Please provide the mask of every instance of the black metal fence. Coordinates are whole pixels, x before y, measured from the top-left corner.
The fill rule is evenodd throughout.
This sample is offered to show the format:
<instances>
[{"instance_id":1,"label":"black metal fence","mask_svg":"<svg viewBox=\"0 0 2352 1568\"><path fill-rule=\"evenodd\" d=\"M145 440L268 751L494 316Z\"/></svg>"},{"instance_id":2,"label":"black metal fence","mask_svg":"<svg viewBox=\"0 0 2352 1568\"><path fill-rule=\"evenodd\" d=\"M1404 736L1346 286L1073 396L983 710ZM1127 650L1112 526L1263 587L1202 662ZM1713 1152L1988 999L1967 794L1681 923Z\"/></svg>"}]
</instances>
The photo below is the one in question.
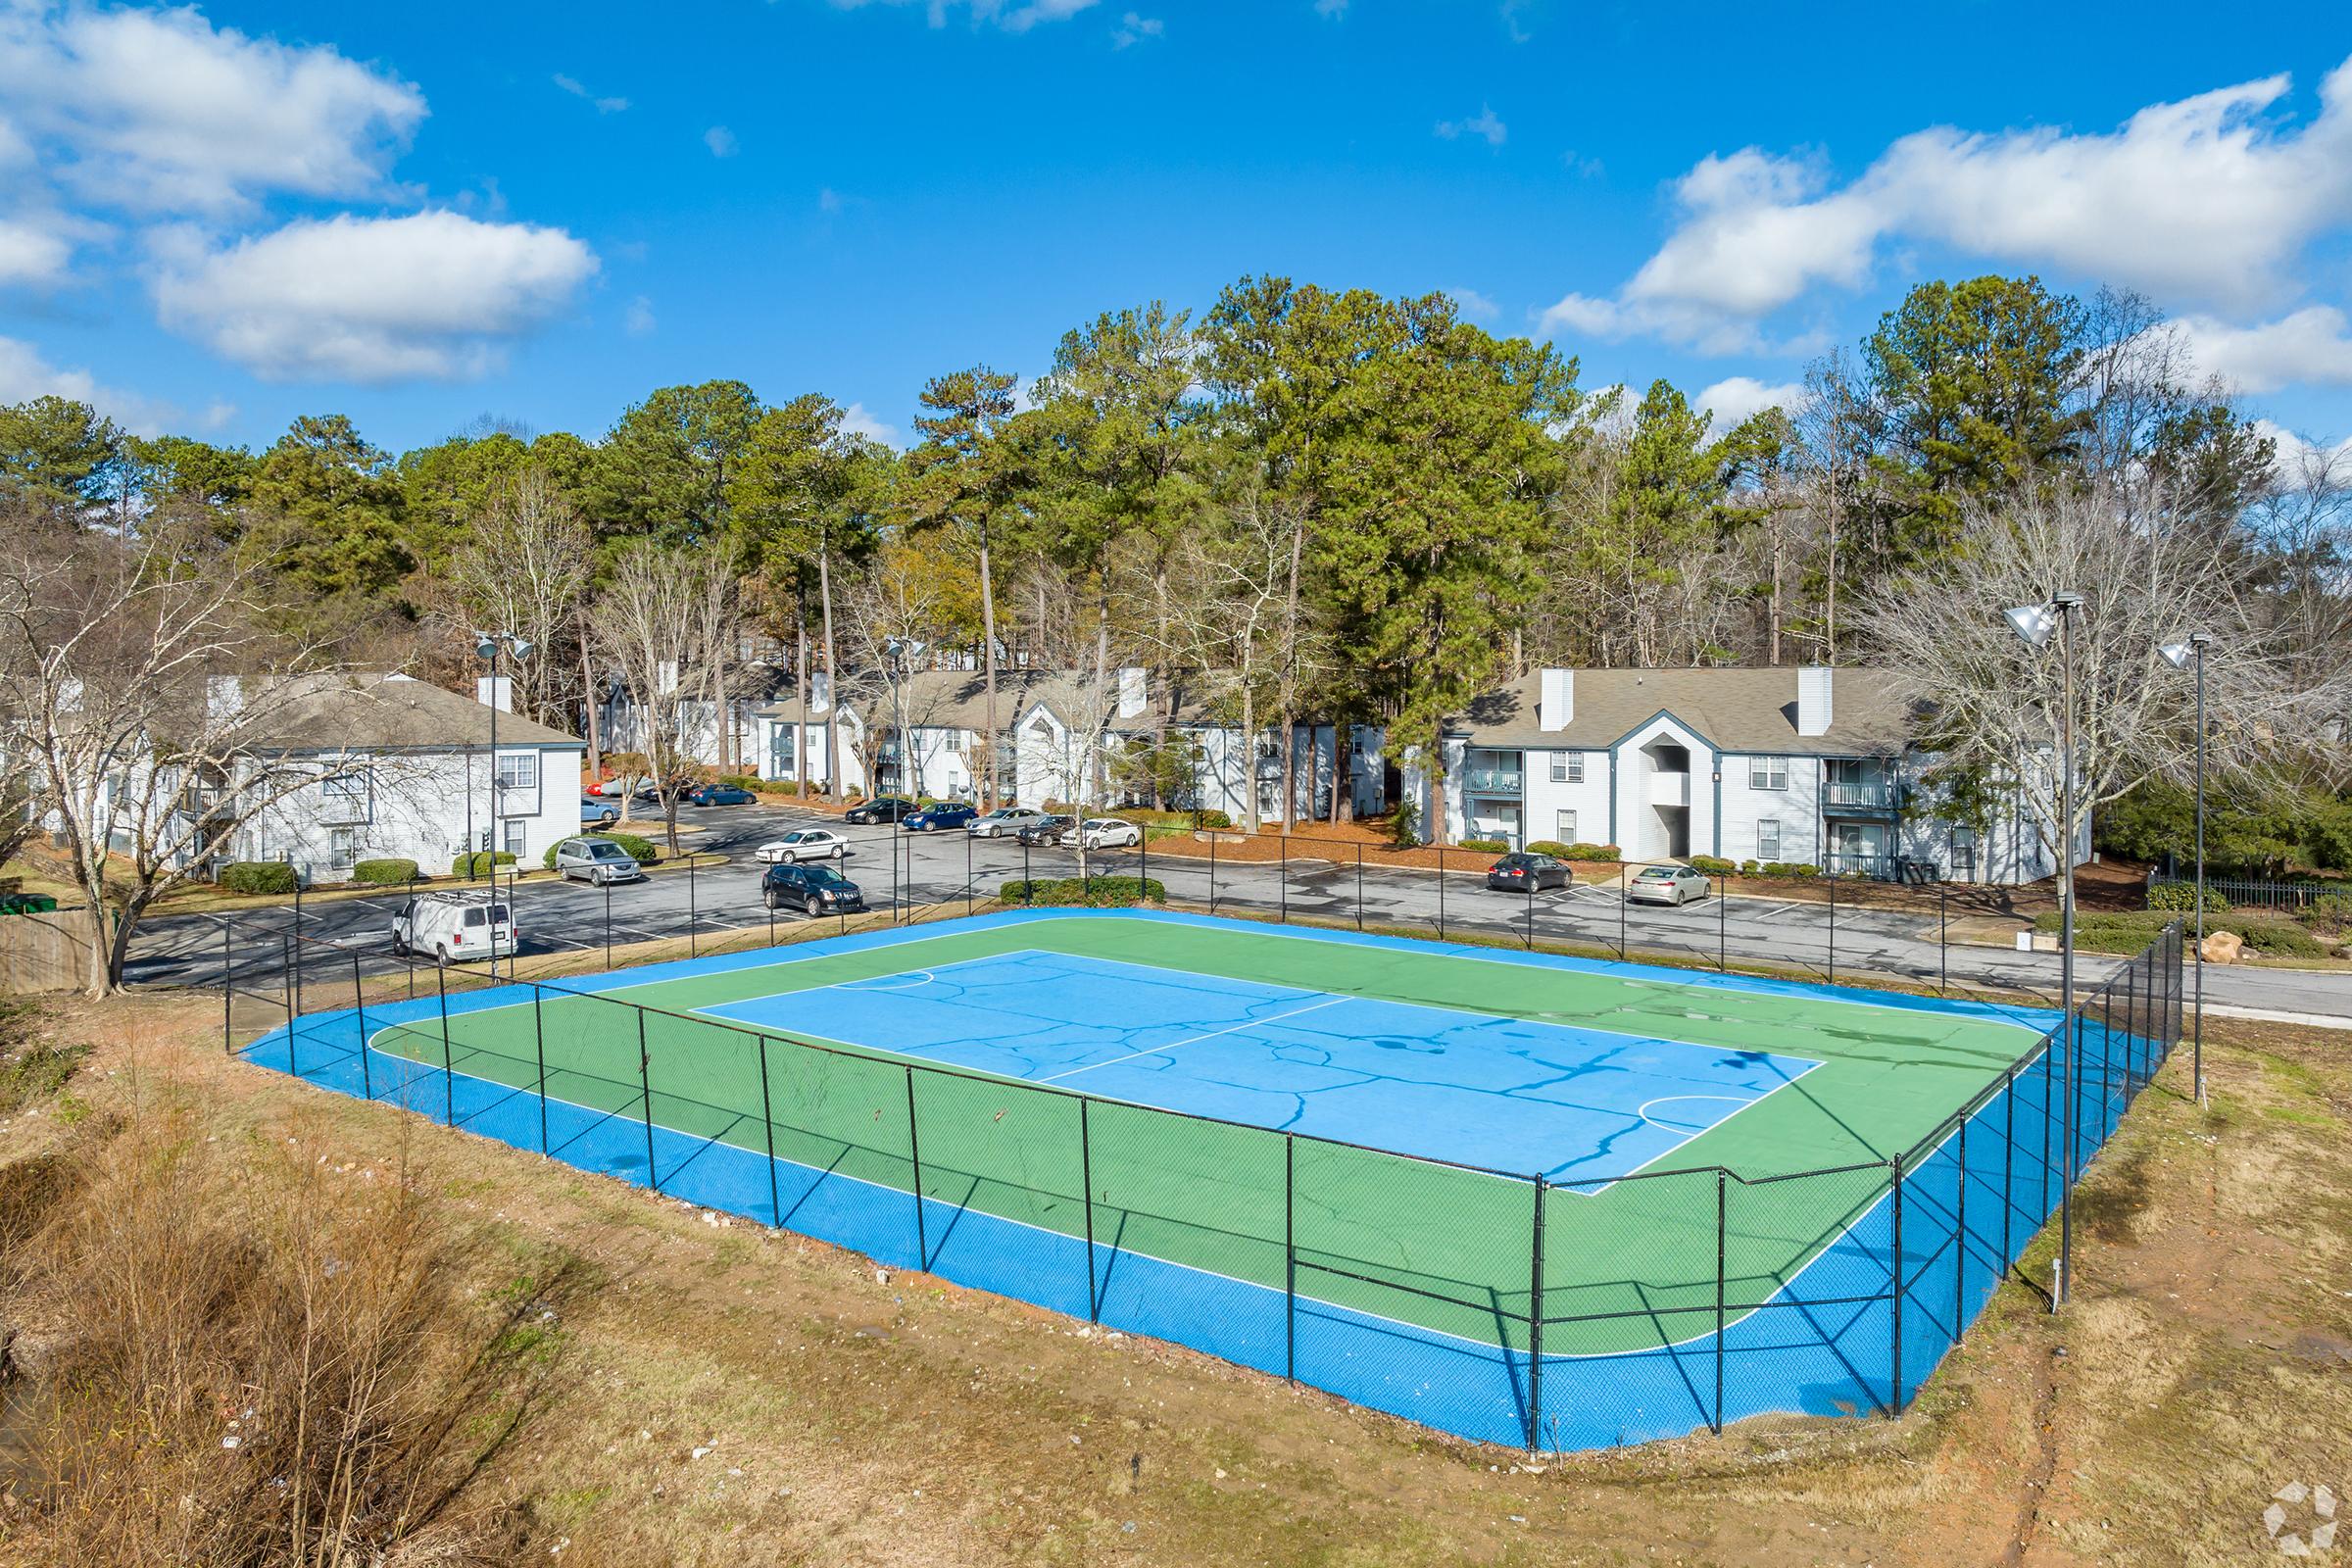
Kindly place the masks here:
<instances>
[{"instance_id":1,"label":"black metal fence","mask_svg":"<svg viewBox=\"0 0 2352 1568\"><path fill-rule=\"evenodd\" d=\"M1911 1148L1839 1168L1778 1172L1707 1166L1568 1181L1459 1165L872 1055L599 994L591 982L520 981L416 962L371 977L363 956L287 931L244 936L224 926L220 954L225 1046L312 1081L684 1198L1096 1321L1174 1341L1473 1438L1560 1450L1660 1437L1774 1411L1898 1413L1996 1288L2180 1037L2182 951L2178 923Z\"/></svg>"},{"instance_id":2,"label":"black metal fence","mask_svg":"<svg viewBox=\"0 0 2352 1568\"><path fill-rule=\"evenodd\" d=\"M2207 876L2204 883L2209 901L2217 896L2230 907L2303 912L2330 909L2340 916L2352 917L2352 879L2323 880L2228 877ZM2195 879L2166 872L2151 872L2147 885L2151 896L2162 890L2180 890L2181 906L2193 906Z\"/></svg>"}]
</instances>

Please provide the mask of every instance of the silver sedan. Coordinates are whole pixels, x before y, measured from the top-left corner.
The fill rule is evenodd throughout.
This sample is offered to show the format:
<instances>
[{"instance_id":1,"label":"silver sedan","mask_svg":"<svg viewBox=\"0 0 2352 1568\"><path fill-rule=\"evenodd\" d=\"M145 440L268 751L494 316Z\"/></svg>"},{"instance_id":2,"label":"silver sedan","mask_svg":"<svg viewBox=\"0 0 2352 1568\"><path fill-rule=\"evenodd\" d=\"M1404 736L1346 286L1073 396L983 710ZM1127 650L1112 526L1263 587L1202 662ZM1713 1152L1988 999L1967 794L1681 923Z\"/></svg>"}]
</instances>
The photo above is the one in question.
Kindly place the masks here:
<instances>
[{"instance_id":1,"label":"silver sedan","mask_svg":"<svg viewBox=\"0 0 2352 1568\"><path fill-rule=\"evenodd\" d=\"M1689 865L1662 864L1646 866L1633 877L1627 886L1625 897L1628 902L1680 906L1694 898L1704 898L1712 890L1709 878Z\"/></svg>"}]
</instances>

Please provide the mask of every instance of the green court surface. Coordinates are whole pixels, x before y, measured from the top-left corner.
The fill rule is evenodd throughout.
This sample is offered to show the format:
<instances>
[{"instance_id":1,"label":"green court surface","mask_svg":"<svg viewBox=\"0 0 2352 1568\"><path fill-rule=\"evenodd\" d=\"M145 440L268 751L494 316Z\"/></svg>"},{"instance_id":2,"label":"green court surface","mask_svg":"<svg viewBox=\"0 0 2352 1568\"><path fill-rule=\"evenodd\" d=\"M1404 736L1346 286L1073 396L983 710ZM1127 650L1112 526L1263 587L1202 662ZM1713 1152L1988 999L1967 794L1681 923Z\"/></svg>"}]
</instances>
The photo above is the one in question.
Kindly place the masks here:
<instances>
[{"instance_id":1,"label":"green court surface","mask_svg":"<svg viewBox=\"0 0 2352 1568\"><path fill-rule=\"evenodd\" d=\"M449 1020L411 1005L370 1032L373 1049L563 1103L756 1152L798 1168L783 1184L803 1192L830 1177L908 1192L918 1152L926 1200L1053 1232L1176 1264L1487 1345L1522 1349L1539 1289L1546 1356L1646 1351L1714 1330L1720 1302L1736 1314L1780 1299L1855 1300L1887 1285L1837 1245L1888 1192L1888 1165L2034 1048L2048 1020L1970 1004L1181 917L1124 918L1030 916L664 969L661 974L451 997ZM1690 1085L1642 1102L1643 1073Z\"/></svg>"}]
</instances>

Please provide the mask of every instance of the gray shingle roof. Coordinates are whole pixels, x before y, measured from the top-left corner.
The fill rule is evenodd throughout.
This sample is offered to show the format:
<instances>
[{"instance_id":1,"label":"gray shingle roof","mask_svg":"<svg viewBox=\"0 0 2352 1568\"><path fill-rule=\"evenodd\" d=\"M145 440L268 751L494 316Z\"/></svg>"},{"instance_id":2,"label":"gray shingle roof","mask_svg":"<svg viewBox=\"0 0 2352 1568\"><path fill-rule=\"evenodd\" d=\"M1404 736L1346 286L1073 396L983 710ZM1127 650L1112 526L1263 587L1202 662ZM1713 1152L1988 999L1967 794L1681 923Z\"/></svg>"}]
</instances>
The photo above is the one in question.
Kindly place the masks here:
<instances>
[{"instance_id":1,"label":"gray shingle roof","mask_svg":"<svg viewBox=\"0 0 2352 1568\"><path fill-rule=\"evenodd\" d=\"M1518 682L1475 700L1447 728L1478 746L1504 749L1605 749L1663 710L1728 754L1868 756L1898 754L1916 725L1913 704L1890 671L1841 665L1832 672L1832 723L1824 735L1808 738L1797 733L1797 667L1757 668L1577 669L1573 677L1573 717L1563 729L1546 730L1538 722L1542 673L1532 672Z\"/></svg>"},{"instance_id":2,"label":"gray shingle roof","mask_svg":"<svg viewBox=\"0 0 2352 1568\"><path fill-rule=\"evenodd\" d=\"M1109 693L1098 696L1091 671L1079 673L1032 668L1000 668L997 681L997 718L1000 729L1007 729L1035 704L1042 701L1066 720L1110 706L1113 728L1126 729L1142 726L1157 710L1157 699L1148 682L1145 714L1124 721L1115 717L1118 675L1112 671ZM976 733L986 728L987 708L984 675L978 670L932 669L912 672L906 683L905 713L909 726L967 729ZM894 718L894 699L887 682L879 674L846 677L843 707L871 722L887 724ZM1207 719L1215 706L1216 676L1212 674L1176 674L1170 681L1176 697L1172 716L1180 723ZM803 716L798 696L789 696L757 710L763 716L789 721ZM822 722L822 710L806 715L808 722Z\"/></svg>"},{"instance_id":3,"label":"gray shingle roof","mask_svg":"<svg viewBox=\"0 0 2352 1568\"><path fill-rule=\"evenodd\" d=\"M368 673L300 678L308 689L283 701L273 697L246 742L255 748L301 751L422 750L487 747L491 709L475 700L408 676ZM581 746L579 738L509 711L496 715L500 747Z\"/></svg>"}]
</instances>

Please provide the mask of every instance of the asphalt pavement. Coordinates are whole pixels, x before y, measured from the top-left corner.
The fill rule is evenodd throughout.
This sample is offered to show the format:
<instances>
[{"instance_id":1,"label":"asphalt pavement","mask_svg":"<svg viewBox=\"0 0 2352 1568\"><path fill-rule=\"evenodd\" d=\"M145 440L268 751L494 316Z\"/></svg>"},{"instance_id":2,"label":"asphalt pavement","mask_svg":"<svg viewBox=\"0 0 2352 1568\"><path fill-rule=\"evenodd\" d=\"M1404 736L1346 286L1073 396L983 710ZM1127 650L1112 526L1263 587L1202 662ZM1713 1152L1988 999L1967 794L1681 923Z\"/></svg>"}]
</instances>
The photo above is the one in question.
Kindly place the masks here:
<instances>
[{"instance_id":1,"label":"asphalt pavement","mask_svg":"<svg viewBox=\"0 0 2352 1568\"><path fill-rule=\"evenodd\" d=\"M1251 915L1579 945L1700 963L1765 963L1825 980L1865 974L1925 984L1975 984L2057 998L2059 956L1937 941L1936 920L1915 912L1824 904L1751 896L1700 900L1679 909L1626 904L1613 886L1579 885L1535 896L1487 889L1467 855L1460 873L1360 865L1348 850L1336 858L1271 863L1151 853L1148 865L1175 903ZM854 841L841 865L878 911L990 906L1007 879L1076 875L1078 855L1063 849L1024 851L1008 840L974 840L959 830L931 834L844 827L838 819L784 806L682 808L680 821L706 830L686 842L696 850L730 857L722 866L656 867L644 882L605 889L548 880L518 882L511 891L524 954L590 952L667 937L716 941L751 928L782 937L808 917L762 907L756 847L798 825L831 825ZM327 897L285 906L151 918L137 933L126 978L141 985L219 985L224 955L234 959L240 987L267 992L282 986L288 934L300 932L305 977L314 984L354 956L361 972L375 975L408 967L390 952L390 922L405 895L394 889L379 895ZM2208 965L2206 999L2217 1007L2352 1019L2352 974ZM2120 959L2081 955L2077 984L2086 993L2120 968ZM1133 873L1145 858L1130 848L1090 856L1093 870Z\"/></svg>"}]
</instances>

